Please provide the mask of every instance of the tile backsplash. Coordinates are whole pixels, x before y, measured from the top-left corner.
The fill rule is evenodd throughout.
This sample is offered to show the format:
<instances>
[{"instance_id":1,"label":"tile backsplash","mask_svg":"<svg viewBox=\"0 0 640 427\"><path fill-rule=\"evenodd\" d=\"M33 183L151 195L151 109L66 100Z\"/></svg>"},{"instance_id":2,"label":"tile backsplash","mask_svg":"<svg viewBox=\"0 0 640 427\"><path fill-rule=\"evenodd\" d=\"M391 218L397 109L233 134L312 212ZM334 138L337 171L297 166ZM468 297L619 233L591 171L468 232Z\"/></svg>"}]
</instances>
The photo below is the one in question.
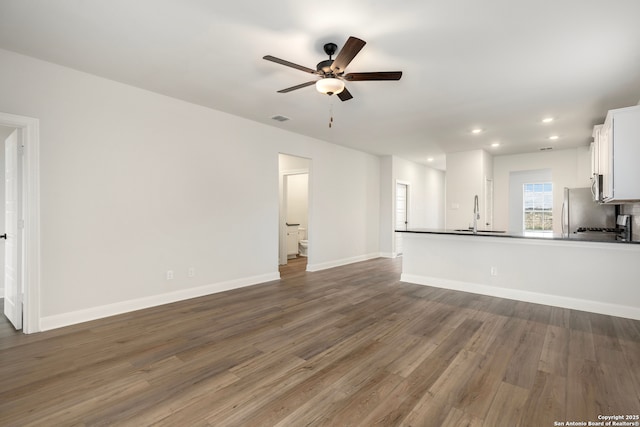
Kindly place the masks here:
<instances>
[{"instance_id":1,"label":"tile backsplash","mask_svg":"<svg viewBox=\"0 0 640 427\"><path fill-rule=\"evenodd\" d=\"M632 241L640 241L640 203L635 203L633 204L625 204L620 206L620 212L623 214L627 214L632 215L631 221L632 233Z\"/></svg>"}]
</instances>

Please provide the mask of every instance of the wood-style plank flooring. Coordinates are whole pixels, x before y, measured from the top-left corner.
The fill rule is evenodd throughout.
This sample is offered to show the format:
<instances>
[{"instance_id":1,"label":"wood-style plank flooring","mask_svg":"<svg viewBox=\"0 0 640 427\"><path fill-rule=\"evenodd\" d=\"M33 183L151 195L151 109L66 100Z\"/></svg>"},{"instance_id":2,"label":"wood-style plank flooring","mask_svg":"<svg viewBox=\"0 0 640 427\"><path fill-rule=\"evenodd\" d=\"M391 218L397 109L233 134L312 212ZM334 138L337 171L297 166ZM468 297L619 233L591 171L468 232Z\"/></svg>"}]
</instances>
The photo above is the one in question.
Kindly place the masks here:
<instances>
[{"instance_id":1,"label":"wood-style plank flooring","mask_svg":"<svg viewBox=\"0 0 640 427\"><path fill-rule=\"evenodd\" d=\"M283 270L283 280L262 284L28 336L13 332L6 322L0 325L0 426L132 425L205 426L375 426L554 426L554 422L598 421L598 415L640 414L640 322L627 319L408 284L399 282L401 259L378 259L313 273L304 272L304 260Z\"/></svg>"}]
</instances>

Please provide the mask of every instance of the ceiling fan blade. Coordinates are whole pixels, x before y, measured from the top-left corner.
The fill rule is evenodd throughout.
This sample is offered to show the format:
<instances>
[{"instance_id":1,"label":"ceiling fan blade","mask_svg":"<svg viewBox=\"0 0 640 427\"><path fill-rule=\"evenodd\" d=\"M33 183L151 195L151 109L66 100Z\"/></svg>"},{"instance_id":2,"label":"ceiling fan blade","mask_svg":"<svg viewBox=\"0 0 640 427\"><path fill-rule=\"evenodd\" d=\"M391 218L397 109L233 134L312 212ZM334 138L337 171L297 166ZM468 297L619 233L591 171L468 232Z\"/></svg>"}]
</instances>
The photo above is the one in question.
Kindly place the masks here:
<instances>
[{"instance_id":1,"label":"ceiling fan blade","mask_svg":"<svg viewBox=\"0 0 640 427\"><path fill-rule=\"evenodd\" d=\"M353 98L353 97L346 87L341 92L337 94L337 95L342 102L343 100L343 102Z\"/></svg>"},{"instance_id":2,"label":"ceiling fan blade","mask_svg":"<svg viewBox=\"0 0 640 427\"><path fill-rule=\"evenodd\" d=\"M338 54L331 66L332 71L339 73L344 72L344 71L348 65L364 46L366 42L362 40L352 36L351 35Z\"/></svg>"},{"instance_id":3,"label":"ceiling fan blade","mask_svg":"<svg viewBox=\"0 0 640 427\"><path fill-rule=\"evenodd\" d=\"M286 93L302 88L313 85L316 83L316 80L312 80L314 81L311 81L294 86L277 91L279 93Z\"/></svg>"},{"instance_id":4,"label":"ceiling fan blade","mask_svg":"<svg viewBox=\"0 0 640 427\"><path fill-rule=\"evenodd\" d=\"M296 64L270 55L265 55L263 59L283 65L303 71L312 74L317 74L316 70Z\"/></svg>"},{"instance_id":5,"label":"ceiling fan blade","mask_svg":"<svg viewBox=\"0 0 640 427\"><path fill-rule=\"evenodd\" d=\"M348 81L363 81L370 80L368 81L383 80L399 80L402 76L402 71L394 71L392 72L372 72L354 73L350 73L343 76L344 79Z\"/></svg>"}]
</instances>

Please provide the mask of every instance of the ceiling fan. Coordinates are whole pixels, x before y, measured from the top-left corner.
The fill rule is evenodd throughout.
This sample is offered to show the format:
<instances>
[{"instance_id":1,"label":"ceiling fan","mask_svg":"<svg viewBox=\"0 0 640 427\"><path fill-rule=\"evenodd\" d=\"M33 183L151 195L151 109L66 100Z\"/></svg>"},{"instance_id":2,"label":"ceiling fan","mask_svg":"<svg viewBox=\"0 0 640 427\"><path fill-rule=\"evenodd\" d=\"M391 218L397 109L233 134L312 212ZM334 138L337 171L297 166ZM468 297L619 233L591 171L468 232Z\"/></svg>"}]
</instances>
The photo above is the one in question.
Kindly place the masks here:
<instances>
[{"instance_id":1,"label":"ceiling fan","mask_svg":"<svg viewBox=\"0 0 640 427\"><path fill-rule=\"evenodd\" d=\"M284 89L278 91L278 93L285 93L316 84L317 91L329 95L336 94L342 102L354 98L345 86L345 81L364 81L399 80L402 75L402 71L382 72L362 72L345 74L345 69L364 46L366 42L351 35L334 60L332 57L337 52L337 45L334 43L328 43L324 45L324 52L329 55L329 59L318 63L315 70L269 55L263 57L263 59L300 70L307 73L316 75L321 78Z\"/></svg>"}]
</instances>

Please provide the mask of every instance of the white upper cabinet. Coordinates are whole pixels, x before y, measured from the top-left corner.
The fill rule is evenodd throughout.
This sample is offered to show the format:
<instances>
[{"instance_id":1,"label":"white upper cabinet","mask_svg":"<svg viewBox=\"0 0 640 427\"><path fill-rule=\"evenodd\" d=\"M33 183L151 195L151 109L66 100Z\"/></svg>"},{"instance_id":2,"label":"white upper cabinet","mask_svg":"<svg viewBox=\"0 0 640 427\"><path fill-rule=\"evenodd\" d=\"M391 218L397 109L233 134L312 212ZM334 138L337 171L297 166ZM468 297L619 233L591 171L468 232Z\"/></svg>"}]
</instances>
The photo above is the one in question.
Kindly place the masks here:
<instances>
[{"instance_id":1,"label":"white upper cabinet","mask_svg":"<svg viewBox=\"0 0 640 427\"><path fill-rule=\"evenodd\" d=\"M593 141L591 145L591 176L592 178L596 175L600 174L600 145L600 135L603 125L595 125L593 131L592 135L593 137Z\"/></svg>"},{"instance_id":2,"label":"white upper cabinet","mask_svg":"<svg viewBox=\"0 0 640 427\"><path fill-rule=\"evenodd\" d=\"M599 173L603 175L603 198L605 202L631 202L640 200L640 106L609 110L604 124L600 130L598 141L599 145Z\"/></svg>"}]
</instances>

